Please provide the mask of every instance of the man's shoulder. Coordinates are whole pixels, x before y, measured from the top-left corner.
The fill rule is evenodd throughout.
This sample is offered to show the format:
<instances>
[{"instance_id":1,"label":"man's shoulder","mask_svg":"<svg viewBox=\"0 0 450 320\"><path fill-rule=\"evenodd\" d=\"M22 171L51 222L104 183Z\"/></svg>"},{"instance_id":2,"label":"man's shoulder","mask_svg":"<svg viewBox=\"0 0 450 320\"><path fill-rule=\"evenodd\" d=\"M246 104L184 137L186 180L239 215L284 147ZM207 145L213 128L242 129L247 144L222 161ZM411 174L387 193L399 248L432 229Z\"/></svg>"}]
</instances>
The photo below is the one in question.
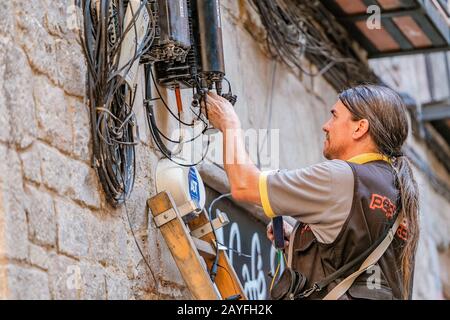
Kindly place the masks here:
<instances>
[{"instance_id":1,"label":"man's shoulder","mask_svg":"<svg viewBox=\"0 0 450 320\"><path fill-rule=\"evenodd\" d=\"M273 175L279 174L288 176L307 177L312 177L324 180L332 180L337 181L343 178L353 179L353 172L350 166L346 161L336 159L334 160L328 160L321 162L305 167L292 170L285 169L275 170L266 173L269 175L275 174Z\"/></svg>"},{"instance_id":2,"label":"man's shoulder","mask_svg":"<svg viewBox=\"0 0 450 320\"><path fill-rule=\"evenodd\" d=\"M306 168L306 169L314 171L317 170L325 170L331 173L332 174L337 174L339 173L347 175L349 174L353 175L352 170L350 166L346 161L337 159L332 159L334 160L327 160L310 166Z\"/></svg>"},{"instance_id":3,"label":"man's shoulder","mask_svg":"<svg viewBox=\"0 0 450 320\"><path fill-rule=\"evenodd\" d=\"M348 162L343 160L335 159L331 160L324 161L315 165L313 170L327 171L331 181L334 187L338 187L340 185L344 186L345 185L353 185L354 178L354 174L352 169Z\"/></svg>"}]
</instances>

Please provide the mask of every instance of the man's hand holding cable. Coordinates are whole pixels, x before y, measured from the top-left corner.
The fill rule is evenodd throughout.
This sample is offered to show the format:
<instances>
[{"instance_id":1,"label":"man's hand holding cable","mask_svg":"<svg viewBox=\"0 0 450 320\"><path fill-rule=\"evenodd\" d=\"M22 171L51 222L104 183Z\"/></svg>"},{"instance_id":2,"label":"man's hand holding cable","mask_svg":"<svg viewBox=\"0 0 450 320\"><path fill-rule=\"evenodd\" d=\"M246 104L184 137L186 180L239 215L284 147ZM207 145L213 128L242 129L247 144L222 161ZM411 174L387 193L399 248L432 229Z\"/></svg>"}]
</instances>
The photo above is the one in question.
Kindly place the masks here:
<instances>
[{"instance_id":1,"label":"man's hand holding cable","mask_svg":"<svg viewBox=\"0 0 450 320\"><path fill-rule=\"evenodd\" d=\"M202 106L202 113L207 114L210 124L212 125L223 133L223 156L224 168L227 174L230 186L232 197L237 201L247 202L259 205L261 205L259 189L259 181L260 171L254 164L247 153L245 147L240 122L238 117L229 101L224 98L213 93L209 93L206 99L206 105Z\"/></svg>"},{"instance_id":2,"label":"man's hand holding cable","mask_svg":"<svg viewBox=\"0 0 450 320\"><path fill-rule=\"evenodd\" d=\"M226 130L240 129L240 122L238 117L233 107L229 101L222 97L218 95L213 93L209 93L206 98L206 108L202 105L202 110L204 114L207 114L210 124L215 128L219 130L225 134Z\"/></svg>"}]
</instances>

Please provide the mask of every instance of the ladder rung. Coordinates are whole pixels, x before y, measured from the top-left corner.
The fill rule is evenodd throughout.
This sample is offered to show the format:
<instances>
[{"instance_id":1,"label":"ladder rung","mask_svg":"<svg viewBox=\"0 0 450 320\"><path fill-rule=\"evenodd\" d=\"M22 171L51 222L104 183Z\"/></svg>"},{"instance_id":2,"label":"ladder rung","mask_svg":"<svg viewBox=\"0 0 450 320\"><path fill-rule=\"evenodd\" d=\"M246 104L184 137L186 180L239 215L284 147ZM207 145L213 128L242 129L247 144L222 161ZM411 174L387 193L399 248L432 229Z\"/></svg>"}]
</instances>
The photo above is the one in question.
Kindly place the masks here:
<instances>
[{"instance_id":1,"label":"ladder rung","mask_svg":"<svg viewBox=\"0 0 450 320\"><path fill-rule=\"evenodd\" d=\"M225 226L229 223L229 219L227 215L224 213L219 213L217 218L212 221L212 227L210 222L209 222L198 228L190 232L192 236L197 238L201 238L207 234L213 232L213 227L215 231Z\"/></svg>"},{"instance_id":2,"label":"ladder rung","mask_svg":"<svg viewBox=\"0 0 450 320\"><path fill-rule=\"evenodd\" d=\"M176 218L177 214L175 210L172 207L164 212L156 216L154 216L154 221L156 226L159 228L169 222ZM185 217L190 214L194 212L195 213L196 208L194 203L192 202L194 201L189 201L178 208L178 211L181 217Z\"/></svg>"},{"instance_id":3,"label":"ladder rung","mask_svg":"<svg viewBox=\"0 0 450 320\"><path fill-rule=\"evenodd\" d=\"M209 257L214 257L216 256L216 252L211 244L203 240L197 239L199 238L192 237L194 243L196 247L201 254L201 255L205 255Z\"/></svg>"}]
</instances>

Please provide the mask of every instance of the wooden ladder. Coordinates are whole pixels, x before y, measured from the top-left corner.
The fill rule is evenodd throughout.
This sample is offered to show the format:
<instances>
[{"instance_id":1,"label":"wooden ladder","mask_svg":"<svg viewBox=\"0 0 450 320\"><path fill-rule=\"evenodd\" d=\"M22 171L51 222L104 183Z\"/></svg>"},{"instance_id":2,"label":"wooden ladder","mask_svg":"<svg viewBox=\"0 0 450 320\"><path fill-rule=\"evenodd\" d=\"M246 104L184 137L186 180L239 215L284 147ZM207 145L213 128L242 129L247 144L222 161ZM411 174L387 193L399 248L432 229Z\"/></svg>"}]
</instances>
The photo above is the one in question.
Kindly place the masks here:
<instances>
[{"instance_id":1,"label":"wooden ladder","mask_svg":"<svg viewBox=\"0 0 450 320\"><path fill-rule=\"evenodd\" d=\"M247 299L241 284L224 251L219 249L217 274L213 283L208 272L216 259L216 240L208 217L204 210L186 224L182 219L195 209L194 203L189 202L177 208L174 201L169 193L164 191L149 199L147 203L155 223L161 232L170 250L178 268L188 288L195 299L206 300L235 299ZM220 216L212 221L215 228L222 226L223 218Z\"/></svg>"}]
</instances>

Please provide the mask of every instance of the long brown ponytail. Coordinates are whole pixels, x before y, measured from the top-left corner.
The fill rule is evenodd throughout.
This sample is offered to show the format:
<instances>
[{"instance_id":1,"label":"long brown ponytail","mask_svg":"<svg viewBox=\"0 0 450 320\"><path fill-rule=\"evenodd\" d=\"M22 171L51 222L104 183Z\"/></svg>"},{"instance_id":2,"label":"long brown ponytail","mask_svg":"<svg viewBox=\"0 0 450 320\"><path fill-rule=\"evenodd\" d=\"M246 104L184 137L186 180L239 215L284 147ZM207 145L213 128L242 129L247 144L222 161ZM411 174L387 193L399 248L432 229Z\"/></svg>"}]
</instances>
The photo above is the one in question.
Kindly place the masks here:
<instances>
[{"instance_id":1,"label":"long brown ponytail","mask_svg":"<svg viewBox=\"0 0 450 320\"><path fill-rule=\"evenodd\" d=\"M407 300L410 296L414 259L419 237L419 196L418 187L413 174L409 160L402 152L402 147L407 137L409 129L406 108L400 96L390 88L376 85L361 85L342 92L339 96L340 101L344 104L351 113L355 121L363 119L367 119L369 123L369 133L377 147L379 152L391 158L396 178L397 186L399 190L399 208L403 215L404 221L407 225L408 234L406 242L403 248L401 260L401 269L403 281L403 298Z\"/></svg>"}]
</instances>

